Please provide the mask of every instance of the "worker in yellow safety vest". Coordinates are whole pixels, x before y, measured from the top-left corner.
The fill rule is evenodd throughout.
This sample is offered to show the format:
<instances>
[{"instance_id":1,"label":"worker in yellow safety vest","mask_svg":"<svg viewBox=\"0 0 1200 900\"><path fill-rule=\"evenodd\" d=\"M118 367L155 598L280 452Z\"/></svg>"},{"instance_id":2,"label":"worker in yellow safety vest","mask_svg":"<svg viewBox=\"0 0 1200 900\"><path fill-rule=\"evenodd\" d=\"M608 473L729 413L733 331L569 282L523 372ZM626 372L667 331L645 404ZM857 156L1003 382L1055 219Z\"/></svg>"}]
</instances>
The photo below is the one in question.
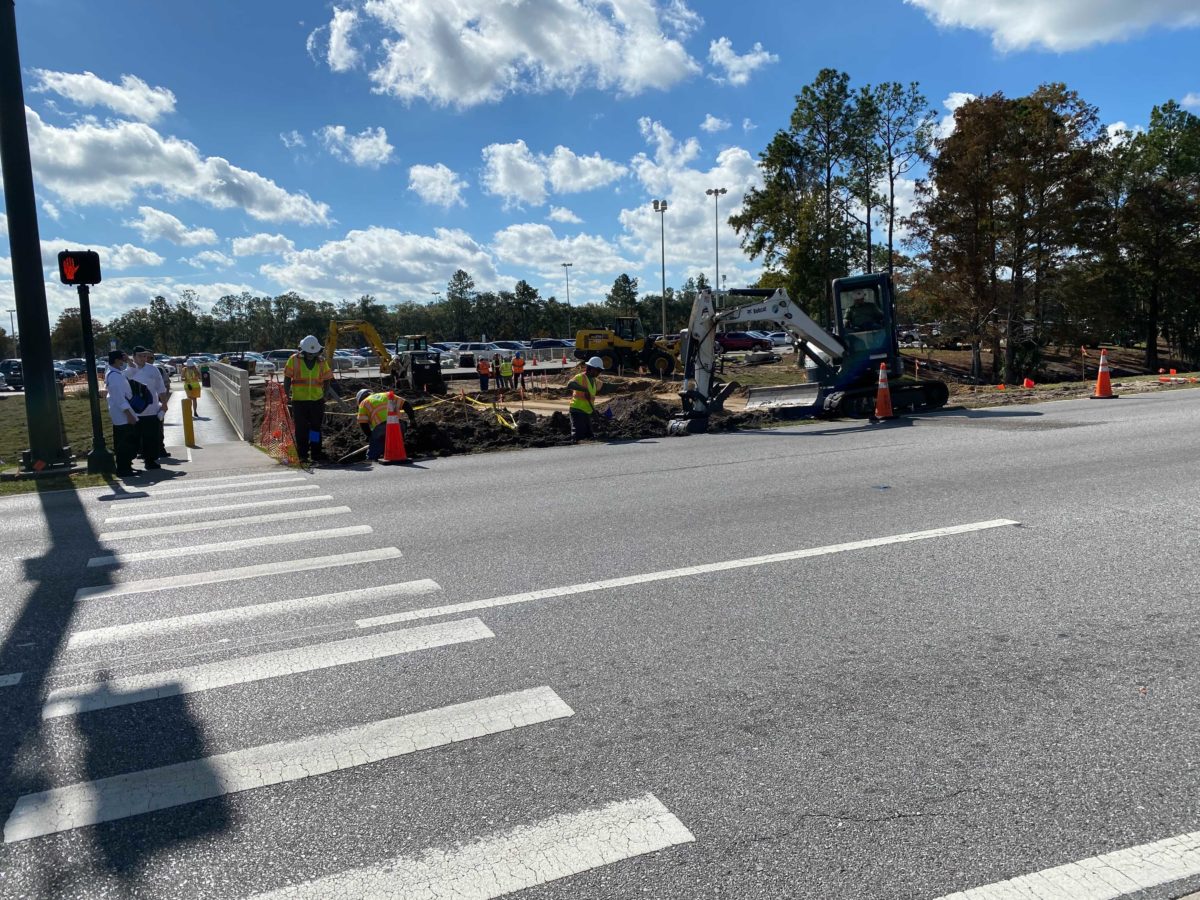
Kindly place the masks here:
<instances>
[{"instance_id":1,"label":"worker in yellow safety vest","mask_svg":"<svg viewBox=\"0 0 1200 900\"><path fill-rule=\"evenodd\" d=\"M602 359L594 356L586 362L584 371L576 374L569 382L569 386L572 390L572 398L569 410L572 427L572 443L593 438L592 417L595 412L595 399L600 387L598 376L603 367Z\"/></svg>"},{"instance_id":2,"label":"worker in yellow safety vest","mask_svg":"<svg viewBox=\"0 0 1200 900\"><path fill-rule=\"evenodd\" d=\"M499 366L499 382L498 386L500 390L512 389L512 379L514 371L512 361L506 357L500 359Z\"/></svg>"},{"instance_id":3,"label":"worker in yellow safety vest","mask_svg":"<svg viewBox=\"0 0 1200 900\"><path fill-rule=\"evenodd\" d=\"M356 399L358 404L357 421L369 443L367 457L371 460L378 460L382 458L385 446L386 426L390 396L389 392L372 393L364 388L358 392ZM415 424L415 415L413 407L406 399L397 397L401 409L405 412L409 424ZM406 423L402 421L400 427L407 438Z\"/></svg>"},{"instance_id":4,"label":"worker in yellow safety vest","mask_svg":"<svg viewBox=\"0 0 1200 900\"><path fill-rule=\"evenodd\" d=\"M314 461L321 461L325 459L321 446L321 432L324 414L326 388L337 395L333 382L333 374L327 361L321 354L322 347L315 335L308 335L300 343L298 352L290 357L284 367L284 390L292 403L296 448L301 463L309 463L310 457Z\"/></svg>"}]
</instances>

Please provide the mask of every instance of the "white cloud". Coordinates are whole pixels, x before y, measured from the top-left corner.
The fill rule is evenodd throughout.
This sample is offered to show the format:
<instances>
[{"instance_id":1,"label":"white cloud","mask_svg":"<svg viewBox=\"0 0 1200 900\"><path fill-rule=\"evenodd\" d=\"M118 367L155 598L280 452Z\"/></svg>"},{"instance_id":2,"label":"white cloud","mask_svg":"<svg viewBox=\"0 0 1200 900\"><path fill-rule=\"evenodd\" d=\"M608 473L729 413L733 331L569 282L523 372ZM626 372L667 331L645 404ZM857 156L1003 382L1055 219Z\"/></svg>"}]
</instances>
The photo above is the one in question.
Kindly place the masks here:
<instances>
[{"instance_id":1,"label":"white cloud","mask_svg":"<svg viewBox=\"0 0 1200 900\"><path fill-rule=\"evenodd\" d=\"M146 124L130 122L100 123L88 121L66 129L46 124L35 110L26 108L34 173L44 186L78 205L124 205L144 191L201 201L217 209L240 208L255 219L313 224L328 224L329 208L301 193L290 193L268 178L235 166L221 157L203 157L192 143L163 136Z\"/></svg>"},{"instance_id":2,"label":"white cloud","mask_svg":"<svg viewBox=\"0 0 1200 900\"><path fill-rule=\"evenodd\" d=\"M728 276L728 286L750 284L760 276L761 265L747 260L727 219L740 209L742 197L753 187L762 187L761 174L755 157L743 147L729 147L719 152L711 165L696 166L700 148L694 137L680 143L660 122L644 118L638 124L651 152L637 154L632 167L647 197L667 198L669 206L664 219L654 212L649 201L621 210L619 217L625 232L621 247L638 258L641 271L659 272L661 229L665 229L667 246L668 284L678 284L703 272L711 281L714 275L714 237L719 240L722 275ZM704 192L708 189L724 187L729 192L715 200ZM657 277L645 284L645 291L659 291ZM714 236L714 214L718 224Z\"/></svg>"},{"instance_id":3,"label":"white cloud","mask_svg":"<svg viewBox=\"0 0 1200 900\"><path fill-rule=\"evenodd\" d=\"M214 250L208 250L200 253L190 259L186 260L188 264L196 268L203 269L211 267L220 269L227 268L233 265L235 261L224 253Z\"/></svg>"},{"instance_id":4,"label":"white cloud","mask_svg":"<svg viewBox=\"0 0 1200 900\"><path fill-rule=\"evenodd\" d=\"M523 140L508 144L491 144L483 149L482 154L485 166L480 182L486 192L504 198L506 207L523 202L538 205L544 203L547 197L546 176L542 166L534 157Z\"/></svg>"},{"instance_id":5,"label":"white cloud","mask_svg":"<svg viewBox=\"0 0 1200 900\"><path fill-rule=\"evenodd\" d=\"M183 222L173 215L149 206L138 206L139 219L127 220L124 224L136 230L145 241L165 240L184 246L192 246L216 243L218 239L215 231L209 228L189 229Z\"/></svg>"},{"instance_id":6,"label":"white cloud","mask_svg":"<svg viewBox=\"0 0 1200 900\"><path fill-rule=\"evenodd\" d=\"M376 169L391 161L394 148L388 141L386 130L382 127L368 128L356 135L348 134L345 126L339 125L324 126L320 134L324 145L335 158L362 167Z\"/></svg>"},{"instance_id":7,"label":"white cloud","mask_svg":"<svg viewBox=\"0 0 1200 900\"><path fill-rule=\"evenodd\" d=\"M1139 125L1129 126L1125 121L1117 121L1106 126L1106 132L1110 145L1115 146L1125 143L1138 134L1144 134L1146 130L1144 126Z\"/></svg>"},{"instance_id":8,"label":"white cloud","mask_svg":"<svg viewBox=\"0 0 1200 900\"><path fill-rule=\"evenodd\" d=\"M1001 51L1021 50L1036 45L1059 52L1079 49L1094 44L1125 40L1156 26L1176 28L1200 25L1200 10L1194 0L1025 0L992 0L982 3L971 0L905 0L924 11L937 25L945 27L961 27L990 32L994 46Z\"/></svg>"},{"instance_id":9,"label":"white cloud","mask_svg":"<svg viewBox=\"0 0 1200 900\"><path fill-rule=\"evenodd\" d=\"M468 187L468 183L441 162L433 166L423 165L413 165L409 171L409 190L417 194L424 203L448 208L455 205L466 205L461 195L462 191Z\"/></svg>"},{"instance_id":10,"label":"white cloud","mask_svg":"<svg viewBox=\"0 0 1200 900\"><path fill-rule=\"evenodd\" d=\"M442 289L455 270L461 268L471 273L479 285L496 283L496 271L490 254L467 233L457 229L437 229L433 235L421 235L378 226L350 232L344 238L327 242L317 248L284 253L282 261L261 266L260 272L286 290L295 290L304 296L320 300L358 297L368 292L385 302L396 302Z\"/></svg>"},{"instance_id":11,"label":"white cloud","mask_svg":"<svg viewBox=\"0 0 1200 900\"><path fill-rule=\"evenodd\" d=\"M551 206L550 211L547 218L553 221L568 224L579 224L583 221L571 210L563 207Z\"/></svg>"},{"instance_id":12,"label":"white cloud","mask_svg":"<svg viewBox=\"0 0 1200 900\"><path fill-rule=\"evenodd\" d=\"M1181 102L1184 107L1193 110L1200 110L1200 93L1194 92L1190 92L1184 96Z\"/></svg>"},{"instance_id":13,"label":"white cloud","mask_svg":"<svg viewBox=\"0 0 1200 900\"><path fill-rule=\"evenodd\" d=\"M309 54L315 60L323 56L331 70L337 72L346 72L355 67L360 61L360 53L351 42L351 36L359 22L358 13L353 9L335 7L329 24L316 29L309 35L306 45Z\"/></svg>"},{"instance_id":14,"label":"white cloud","mask_svg":"<svg viewBox=\"0 0 1200 900\"><path fill-rule=\"evenodd\" d=\"M943 107L948 110L948 114L943 117L936 127L936 136L941 139L945 139L954 133L956 126L955 113L959 108L976 99L976 95L965 92L952 92L943 102Z\"/></svg>"},{"instance_id":15,"label":"white cloud","mask_svg":"<svg viewBox=\"0 0 1200 900\"><path fill-rule=\"evenodd\" d=\"M627 174L627 167L596 154L581 156L559 144L550 155L532 153L522 139L510 144L491 144L482 150L485 165L481 183L486 192L504 198L506 207L526 203L541 206L548 197L547 182L555 193L575 193L593 190L611 183Z\"/></svg>"},{"instance_id":16,"label":"white cloud","mask_svg":"<svg viewBox=\"0 0 1200 900\"><path fill-rule=\"evenodd\" d=\"M558 145L549 157L542 156L541 159L546 168L551 186L556 193L575 193L593 190L611 183L626 175L628 170L625 166L603 158L597 153L584 157L579 156L566 147Z\"/></svg>"},{"instance_id":17,"label":"white cloud","mask_svg":"<svg viewBox=\"0 0 1200 900\"><path fill-rule=\"evenodd\" d=\"M162 87L151 87L141 79L131 75L122 75L120 85L103 80L91 72L73 73L36 69L32 71L37 80L31 88L35 93L53 92L83 107L104 106L123 116L150 123L174 110L176 99L171 91Z\"/></svg>"},{"instance_id":18,"label":"white cloud","mask_svg":"<svg viewBox=\"0 0 1200 900\"><path fill-rule=\"evenodd\" d=\"M61 213L57 206L48 200L44 199L40 201L40 206L45 214L55 221L59 220L61 216Z\"/></svg>"},{"instance_id":19,"label":"white cloud","mask_svg":"<svg viewBox=\"0 0 1200 900\"><path fill-rule=\"evenodd\" d=\"M727 83L737 86L745 85L756 70L767 64L777 62L779 57L763 49L761 43L756 42L749 53L739 56L733 49L732 41L725 36L711 42L709 50L709 62L724 71L724 75L711 75L711 79L719 83Z\"/></svg>"},{"instance_id":20,"label":"white cloud","mask_svg":"<svg viewBox=\"0 0 1200 900\"><path fill-rule=\"evenodd\" d=\"M673 0L661 10L655 0L621 0L605 4L589 0L541 0L535 3L497 3L491 0L355 0L348 8L359 12L358 28L374 27L379 33L379 52L370 76L378 91L406 100L424 99L436 105L467 107L498 100L509 93L573 92L582 88L612 89L623 95L635 95L650 89L666 89L700 70L678 39L663 33L669 30L684 38L701 22L682 0ZM309 51L316 57L327 29L332 33L340 15L351 14L339 8L330 24L309 37Z\"/></svg>"},{"instance_id":21,"label":"white cloud","mask_svg":"<svg viewBox=\"0 0 1200 900\"><path fill-rule=\"evenodd\" d=\"M742 119L742 128L743 132L748 133L754 131L758 126L748 117Z\"/></svg>"},{"instance_id":22,"label":"white cloud","mask_svg":"<svg viewBox=\"0 0 1200 900\"><path fill-rule=\"evenodd\" d=\"M699 127L704 131L710 133L714 133L728 129L732 126L730 122L716 117L711 114L707 114L704 120Z\"/></svg>"},{"instance_id":23,"label":"white cloud","mask_svg":"<svg viewBox=\"0 0 1200 900\"><path fill-rule=\"evenodd\" d=\"M243 238L233 238L232 243L232 253L238 257L258 255L280 255L293 251L295 246L292 240L281 234L258 233L252 236Z\"/></svg>"},{"instance_id":24,"label":"white cloud","mask_svg":"<svg viewBox=\"0 0 1200 900\"><path fill-rule=\"evenodd\" d=\"M305 138L296 129L289 132L280 134L280 139L286 149L292 149L306 146Z\"/></svg>"},{"instance_id":25,"label":"white cloud","mask_svg":"<svg viewBox=\"0 0 1200 900\"><path fill-rule=\"evenodd\" d=\"M498 260L518 268L524 272L534 272L547 287L546 293L555 294L560 301L565 299L565 280L562 262L572 262L570 275L572 305L601 301L617 276L624 272L635 273L639 265L637 260L622 253L619 247L599 236L586 234L560 238L548 225L540 223L523 223L509 226L495 234L492 246Z\"/></svg>"}]
</instances>

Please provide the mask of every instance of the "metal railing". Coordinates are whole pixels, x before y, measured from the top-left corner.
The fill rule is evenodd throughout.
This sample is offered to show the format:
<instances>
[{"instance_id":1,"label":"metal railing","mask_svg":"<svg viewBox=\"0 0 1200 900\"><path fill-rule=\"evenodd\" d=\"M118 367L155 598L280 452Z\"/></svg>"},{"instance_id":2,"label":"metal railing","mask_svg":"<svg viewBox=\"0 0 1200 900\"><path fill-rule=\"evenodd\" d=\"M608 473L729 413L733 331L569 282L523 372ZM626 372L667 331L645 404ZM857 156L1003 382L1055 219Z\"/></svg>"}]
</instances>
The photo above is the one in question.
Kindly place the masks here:
<instances>
[{"instance_id":1,"label":"metal railing","mask_svg":"<svg viewBox=\"0 0 1200 900\"><path fill-rule=\"evenodd\" d=\"M209 364L210 392L242 441L253 441L253 434L249 374L246 370L225 364L213 362Z\"/></svg>"}]
</instances>

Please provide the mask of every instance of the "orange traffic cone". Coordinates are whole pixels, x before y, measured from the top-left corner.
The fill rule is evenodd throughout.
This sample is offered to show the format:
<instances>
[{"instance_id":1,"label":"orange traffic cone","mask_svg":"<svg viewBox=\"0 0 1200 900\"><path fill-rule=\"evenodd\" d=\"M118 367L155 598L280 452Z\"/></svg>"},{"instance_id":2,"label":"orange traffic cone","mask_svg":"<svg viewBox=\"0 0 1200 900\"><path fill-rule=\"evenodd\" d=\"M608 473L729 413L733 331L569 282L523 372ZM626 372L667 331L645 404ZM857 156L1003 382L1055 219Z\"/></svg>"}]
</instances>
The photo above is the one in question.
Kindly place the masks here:
<instances>
[{"instance_id":1,"label":"orange traffic cone","mask_svg":"<svg viewBox=\"0 0 1200 900\"><path fill-rule=\"evenodd\" d=\"M1023 387L1027 389L1031 389L1035 387L1035 382L1030 378L1026 377L1023 382Z\"/></svg>"},{"instance_id":2,"label":"orange traffic cone","mask_svg":"<svg viewBox=\"0 0 1200 900\"><path fill-rule=\"evenodd\" d=\"M389 393L388 409L385 430L385 441L382 462L387 463L407 462L407 456L399 420L399 401L393 391Z\"/></svg>"},{"instance_id":3,"label":"orange traffic cone","mask_svg":"<svg viewBox=\"0 0 1200 900\"><path fill-rule=\"evenodd\" d=\"M888 385L887 364L881 362L880 367L875 411L873 419L878 420L887 420L895 418Z\"/></svg>"},{"instance_id":4,"label":"orange traffic cone","mask_svg":"<svg viewBox=\"0 0 1200 900\"><path fill-rule=\"evenodd\" d=\"M1090 399L1114 399L1118 396L1113 393L1111 382L1111 377L1107 359L1107 351L1102 348L1100 359L1098 376L1095 391Z\"/></svg>"}]
</instances>

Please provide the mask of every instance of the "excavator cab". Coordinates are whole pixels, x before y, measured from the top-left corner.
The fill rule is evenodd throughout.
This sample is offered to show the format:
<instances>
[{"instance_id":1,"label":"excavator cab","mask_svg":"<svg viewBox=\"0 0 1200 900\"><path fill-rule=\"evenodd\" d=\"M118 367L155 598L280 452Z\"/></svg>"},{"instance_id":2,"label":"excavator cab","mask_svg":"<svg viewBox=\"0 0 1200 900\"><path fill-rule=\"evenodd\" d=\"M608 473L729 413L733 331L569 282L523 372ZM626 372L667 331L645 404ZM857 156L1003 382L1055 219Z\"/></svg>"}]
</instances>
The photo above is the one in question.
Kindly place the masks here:
<instances>
[{"instance_id":1,"label":"excavator cab","mask_svg":"<svg viewBox=\"0 0 1200 900\"><path fill-rule=\"evenodd\" d=\"M618 338L631 343L645 339L645 334L641 321L635 317L618 317L610 328Z\"/></svg>"},{"instance_id":2,"label":"excavator cab","mask_svg":"<svg viewBox=\"0 0 1200 900\"><path fill-rule=\"evenodd\" d=\"M890 372L896 374L899 354L895 325L895 301L890 278L885 272L837 279L833 283L834 306L837 319L836 332L845 348L839 380L843 386L859 382L873 382L877 377L880 363L887 363Z\"/></svg>"}]
</instances>

